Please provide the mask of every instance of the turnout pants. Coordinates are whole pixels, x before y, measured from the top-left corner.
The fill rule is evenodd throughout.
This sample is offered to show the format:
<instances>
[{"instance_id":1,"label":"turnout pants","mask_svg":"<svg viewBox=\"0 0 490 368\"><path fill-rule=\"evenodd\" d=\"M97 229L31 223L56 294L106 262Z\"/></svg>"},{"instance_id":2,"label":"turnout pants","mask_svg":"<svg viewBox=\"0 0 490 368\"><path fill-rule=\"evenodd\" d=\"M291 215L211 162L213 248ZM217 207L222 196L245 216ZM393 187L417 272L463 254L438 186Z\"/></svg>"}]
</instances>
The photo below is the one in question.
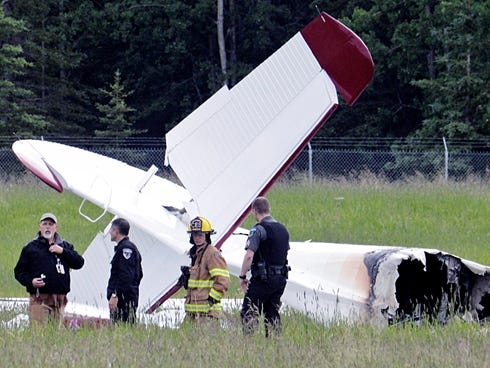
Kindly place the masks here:
<instances>
[{"instance_id":1,"label":"turnout pants","mask_svg":"<svg viewBox=\"0 0 490 368\"><path fill-rule=\"evenodd\" d=\"M215 328L220 327L220 321L222 317L222 311L213 311L206 313L201 313L187 312L184 319L184 323L189 323L195 326L210 328Z\"/></svg>"}]
</instances>

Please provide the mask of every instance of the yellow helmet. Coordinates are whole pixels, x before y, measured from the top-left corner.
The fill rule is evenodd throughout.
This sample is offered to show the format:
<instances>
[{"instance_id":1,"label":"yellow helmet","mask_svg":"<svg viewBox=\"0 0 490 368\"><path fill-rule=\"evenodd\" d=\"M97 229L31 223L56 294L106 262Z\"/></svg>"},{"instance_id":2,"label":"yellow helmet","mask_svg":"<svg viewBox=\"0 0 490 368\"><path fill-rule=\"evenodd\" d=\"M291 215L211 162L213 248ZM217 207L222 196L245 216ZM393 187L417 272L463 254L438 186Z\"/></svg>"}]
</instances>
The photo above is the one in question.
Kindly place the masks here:
<instances>
[{"instance_id":1,"label":"yellow helmet","mask_svg":"<svg viewBox=\"0 0 490 368\"><path fill-rule=\"evenodd\" d=\"M188 229L188 233L196 232L200 232L212 234L215 234L214 228L213 230L211 224L206 218L199 216L191 220Z\"/></svg>"}]
</instances>

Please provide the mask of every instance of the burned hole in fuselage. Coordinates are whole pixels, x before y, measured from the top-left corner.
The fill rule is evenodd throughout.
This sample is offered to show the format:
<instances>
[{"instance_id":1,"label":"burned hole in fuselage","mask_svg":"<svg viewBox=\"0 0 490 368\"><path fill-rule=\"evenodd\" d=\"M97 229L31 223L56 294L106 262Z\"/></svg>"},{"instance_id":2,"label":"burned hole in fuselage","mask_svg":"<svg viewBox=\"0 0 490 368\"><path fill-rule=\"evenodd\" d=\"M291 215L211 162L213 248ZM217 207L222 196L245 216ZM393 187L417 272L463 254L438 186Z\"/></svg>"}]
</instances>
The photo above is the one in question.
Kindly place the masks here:
<instances>
[{"instance_id":1,"label":"burned hole in fuselage","mask_svg":"<svg viewBox=\"0 0 490 368\"><path fill-rule=\"evenodd\" d=\"M425 252L426 262L425 267L421 260L412 258L404 260L398 265L399 276L395 283L396 290L395 295L398 303L397 316L398 320L415 320L426 319L431 322L445 323L449 316L456 314L464 314L469 311L474 320L483 320L489 317L489 297L488 290L484 290L488 284L488 275L481 276L474 273L456 257L441 253L433 254Z\"/></svg>"}]
</instances>

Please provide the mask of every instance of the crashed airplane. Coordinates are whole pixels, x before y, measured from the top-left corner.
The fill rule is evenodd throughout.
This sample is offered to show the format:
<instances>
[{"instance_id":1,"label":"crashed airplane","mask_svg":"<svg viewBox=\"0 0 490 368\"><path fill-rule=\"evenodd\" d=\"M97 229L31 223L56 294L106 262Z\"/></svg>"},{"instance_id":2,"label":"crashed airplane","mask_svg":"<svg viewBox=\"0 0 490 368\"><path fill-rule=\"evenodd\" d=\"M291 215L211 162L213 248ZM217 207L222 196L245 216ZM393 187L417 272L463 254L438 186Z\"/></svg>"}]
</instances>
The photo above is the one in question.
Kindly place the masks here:
<instances>
[{"instance_id":1,"label":"crashed airplane","mask_svg":"<svg viewBox=\"0 0 490 368\"><path fill-rule=\"evenodd\" d=\"M180 288L177 282L182 264L187 264L188 236L186 229L189 219L202 214L211 220L217 232L212 242L222 249L232 274L239 275L247 230L238 227L249 212L252 199L267 192L338 106L337 91L348 105L352 105L371 81L374 67L369 51L359 37L341 23L325 13L321 14L230 90L226 85L167 134L166 164L172 166L183 187L156 175L158 168L154 165L146 172L117 160L80 149L48 141L20 140L13 144L13 151L21 162L45 183L60 192L68 190L83 198L78 212L89 221L99 221L106 212L128 219L132 225L131 238L139 247L143 257L144 276L140 289L139 316L153 313ZM438 250L381 246L302 242L292 242L288 261L292 268L283 300L285 305L324 323L334 320L365 321L388 325L397 321L418 319L424 316L443 322L453 313L469 314L473 320L488 320L490 313L490 268ZM107 320L109 316L105 292L113 246L107 231L96 236L84 254L86 262L83 269L73 272L69 307L72 320L87 318ZM102 208L101 216L92 218L84 213L85 200Z\"/></svg>"}]
</instances>

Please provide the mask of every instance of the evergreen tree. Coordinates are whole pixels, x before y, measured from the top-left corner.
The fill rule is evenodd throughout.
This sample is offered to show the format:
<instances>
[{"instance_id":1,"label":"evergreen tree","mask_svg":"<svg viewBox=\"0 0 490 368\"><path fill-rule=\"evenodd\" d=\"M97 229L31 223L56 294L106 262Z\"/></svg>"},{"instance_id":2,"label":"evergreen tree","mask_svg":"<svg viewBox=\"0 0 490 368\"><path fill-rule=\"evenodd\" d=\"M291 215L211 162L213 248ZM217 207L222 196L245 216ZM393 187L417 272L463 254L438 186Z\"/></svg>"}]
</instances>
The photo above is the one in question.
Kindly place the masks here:
<instances>
[{"instance_id":1,"label":"evergreen tree","mask_svg":"<svg viewBox=\"0 0 490 368\"><path fill-rule=\"evenodd\" d=\"M5 15L4 9L0 6L0 69L1 73L0 78L0 135L10 135L15 132L18 135L23 135L42 134L48 125L41 115L37 113L32 107L32 103L34 99L32 91L19 86L26 69L32 66L23 56L23 47L15 42L17 35L27 30L23 22L14 19Z\"/></svg>"},{"instance_id":2,"label":"evergreen tree","mask_svg":"<svg viewBox=\"0 0 490 368\"><path fill-rule=\"evenodd\" d=\"M463 0L447 1L442 2L435 7L433 26L430 29L432 38L436 41L436 52L434 60L435 70L433 77L414 81L424 92L424 118L422 127L417 131L417 135L424 137L431 137L444 136L448 138L473 138L488 137L490 133L490 90L489 86L490 74L490 44L488 36L488 28L490 24L490 9L483 2Z\"/></svg>"},{"instance_id":3,"label":"evergreen tree","mask_svg":"<svg viewBox=\"0 0 490 368\"><path fill-rule=\"evenodd\" d=\"M81 80L83 71L79 68L86 55L85 50L80 49L82 37L87 30L84 24L85 20L78 11L79 7L90 2L82 0L46 0L42 1L24 0L11 1L12 16L25 22L29 28L29 32L23 35L25 38L24 49L27 60L31 62L32 66L26 73L23 83L23 87L32 91L36 97L30 102L37 110L42 111L46 119L50 122L48 134L75 135L93 133L93 124L95 116L94 102L97 96L97 88Z\"/></svg>"},{"instance_id":4,"label":"evergreen tree","mask_svg":"<svg viewBox=\"0 0 490 368\"><path fill-rule=\"evenodd\" d=\"M221 0L220 35L217 28L217 0L161 0L153 2L134 0L91 1L87 0L7 0L2 3L12 18L24 21L25 27L14 32L2 30L2 47L0 99L0 129L5 135L14 131L92 135L108 129L108 125L97 118L100 92L108 80L113 80L116 68L125 76L125 84L131 92L122 100L136 110L122 114L128 120L131 112L130 129L154 136L162 136L227 82L231 88L316 15L317 7L343 22L361 37L371 51L375 64L375 75L371 84L352 108L342 105L318 134L327 136L430 137L480 137L490 135L489 73L490 47L487 31L490 27L490 8L487 0L407 0L403 2L392 0L314 0L305 2L260 0L247 1ZM41 115L50 123L42 122Z\"/></svg>"},{"instance_id":5,"label":"evergreen tree","mask_svg":"<svg viewBox=\"0 0 490 368\"><path fill-rule=\"evenodd\" d=\"M420 90L411 83L413 75L425 75L425 39L421 37L418 28L423 28L420 21L424 15L424 9L421 3L416 1L399 2L394 0L375 0L371 2L357 0L349 4L348 8L353 9L351 13L344 12L344 16L338 19L360 36L370 50L375 66L373 80L353 107L346 107L342 104L320 133L329 136L350 136L389 137L406 136L420 125L422 110L420 104Z\"/></svg>"},{"instance_id":6,"label":"evergreen tree","mask_svg":"<svg viewBox=\"0 0 490 368\"><path fill-rule=\"evenodd\" d=\"M102 113L102 117L100 117L100 121L105 130L95 130L95 136L112 136L122 138L146 132L143 130L137 130L132 128L132 124L127 118L129 114L135 111L135 109L128 106L125 100L132 92L125 92L124 87L121 82L121 74L119 70L117 70L114 75L114 83L110 85L110 90L101 89L100 91L109 98L109 102L106 104L97 103L96 106L99 112Z\"/></svg>"}]
</instances>

